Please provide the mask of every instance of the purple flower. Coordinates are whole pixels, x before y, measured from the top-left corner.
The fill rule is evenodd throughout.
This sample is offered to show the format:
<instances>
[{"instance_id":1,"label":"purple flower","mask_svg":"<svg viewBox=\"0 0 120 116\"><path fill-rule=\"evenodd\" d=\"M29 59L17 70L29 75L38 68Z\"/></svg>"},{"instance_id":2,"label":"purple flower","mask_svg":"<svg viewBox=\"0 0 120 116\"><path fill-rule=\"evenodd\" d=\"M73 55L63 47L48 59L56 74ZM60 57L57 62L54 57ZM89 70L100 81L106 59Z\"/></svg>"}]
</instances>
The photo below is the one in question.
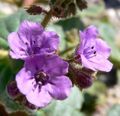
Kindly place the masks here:
<instances>
[{"instance_id":1,"label":"purple flower","mask_svg":"<svg viewBox=\"0 0 120 116\"><path fill-rule=\"evenodd\" d=\"M110 55L111 50L110 48L102 39L98 38L99 34L97 28L94 26L90 26L82 32L80 30L80 36L81 42L77 49L76 48L76 53L75 53L78 59L78 57L79 57L78 61L85 67L94 71L102 71L109 72L112 68L112 64L108 59Z\"/></svg>"},{"instance_id":2,"label":"purple flower","mask_svg":"<svg viewBox=\"0 0 120 116\"><path fill-rule=\"evenodd\" d=\"M17 85L21 93L25 95L28 101L32 104L40 108L44 107L48 104L49 104L52 99L53 98L58 100L62 100L66 98L69 95L72 84L68 77L64 75L68 72L68 63L59 58L57 55L42 55L40 56L36 56L29 58L26 59L24 68L22 68L20 72L16 75L16 79Z\"/></svg>"},{"instance_id":3,"label":"purple flower","mask_svg":"<svg viewBox=\"0 0 120 116\"><path fill-rule=\"evenodd\" d=\"M28 21L23 21L25 22L22 22L17 32L13 32L8 36L8 40L10 47L10 55L12 58L19 59L24 59L30 56L32 56L42 54L51 54L55 53L58 47L59 42L59 38L57 34L55 32L49 31L45 31L43 27L38 23L36 23Z\"/></svg>"}]
</instances>

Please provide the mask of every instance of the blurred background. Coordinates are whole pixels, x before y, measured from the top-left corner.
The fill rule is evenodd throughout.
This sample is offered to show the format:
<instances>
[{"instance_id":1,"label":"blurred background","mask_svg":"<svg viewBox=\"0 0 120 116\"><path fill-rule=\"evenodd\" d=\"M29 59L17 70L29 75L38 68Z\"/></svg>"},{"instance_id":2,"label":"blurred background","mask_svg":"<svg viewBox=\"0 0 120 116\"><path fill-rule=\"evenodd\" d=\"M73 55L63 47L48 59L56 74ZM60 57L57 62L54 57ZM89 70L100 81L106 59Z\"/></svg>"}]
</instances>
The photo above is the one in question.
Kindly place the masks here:
<instances>
[{"instance_id":1,"label":"blurred background","mask_svg":"<svg viewBox=\"0 0 120 116\"><path fill-rule=\"evenodd\" d=\"M76 15L65 18L60 18L52 17L51 21L47 27L48 30L52 30L56 31L59 35L61 39L60 51L60 55L65 58L70 57L73 53L75 47L78 43L78 39L77 30L79 29L83 29L87 26L92 24L97 26L99 30L101 38L105 40L111 46L112 50L110 60L114 65L112 70L108 73L101 73L103 72L98 73L95 81L91 87L82 91L82 92L76 87L74 87L71 94L67 100L61 101L53 101L48 107L41 110L36 111L32 111L24 108L16 102L9 98L6 92L6 85L12 80L14 80L15 75L19 70L22 66L23 62L10 59L8 53L9 47L7 41L7 37L9 33L17 30L19 25L23 20L27 19L33 21L37 21L41 22L45 14L35 15L31 15L26 12L27 8L34 4L41 5L44 9L49 10L49 6L48 4L49 0L0 0L0 116L30 116L87 116L120 116L120 0L87 0L88 8L81 11L77 9Z\"/></svg>"}]
</instances>

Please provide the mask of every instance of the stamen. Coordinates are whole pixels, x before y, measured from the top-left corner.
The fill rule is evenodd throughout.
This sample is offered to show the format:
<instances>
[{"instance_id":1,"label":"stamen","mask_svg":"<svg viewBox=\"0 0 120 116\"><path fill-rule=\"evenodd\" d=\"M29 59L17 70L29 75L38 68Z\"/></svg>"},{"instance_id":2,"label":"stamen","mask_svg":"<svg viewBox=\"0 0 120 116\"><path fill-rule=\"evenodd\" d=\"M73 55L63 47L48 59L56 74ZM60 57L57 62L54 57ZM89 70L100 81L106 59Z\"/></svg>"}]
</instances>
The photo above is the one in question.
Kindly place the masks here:
<instances>
[{"instance_id":1,"label":"stamen","mask_svg":"<svg viewBox=\"0 0 120 116\"><path fill-rule=\"evenodd\" d=\"M96 51L94 51L94 54L96 54Z\"/></svg>"},{"instance_id":2,"label":"stamen","mask_svg":"<svg viewBox=\"0 0 120 116\"><path fill-rule=\"evenodd\" d=\"M20 48L20 51L26 51L22 48Z\"/></svg>"},{"instance_id":3,"label":"stamen","mask_svg":"<svg viewBox=\"0 0 120 116\"><path fill-rule=\"evenodd\" d=\"M96 54L92 54L92 55L87 56L88 59L96 56Z\"/></svg>"},{"instance_id":4,"label":"stamen","mask_svg":"<svg viewBox=\"0 0 120 116\"><path fill-rule=\"evenodd\" d=\"M84 49L84 51L88 51L91 50L91 47L88 47Z\"/></svg>"},{"instance_id":5,"label":"stamen","mask_svg":"<svg viewBox=\"0 0 120 116\"><path fill-rule=\"evenodd\" d=\"M35 44L35 40L33 40L33 44Z\"/></svg>"},{"instance_id":6,"label":"stamen","mask_svg":"<svg viewBox=\"0 0 120 116\"><path fill-rule=\"evenodd\" d=\"M42 85L46 84L46 83L48 79L48 75L47 77L46 73L39 71L41 72L38 72L35 76L35 80L38 85Z\"/></svg>"},{"instance_id":7,"label":"stamen","mask_svg":"<svg viewBox=\"0 0 120 116\"><path fill-rule=\"evenodd\" d=\"M84 54L87 59L88 57L88 59L96 56L96 51L94 50L94 46L90 47L89 47L85 49L84 50Z\"/></svg>"}]
</instances>

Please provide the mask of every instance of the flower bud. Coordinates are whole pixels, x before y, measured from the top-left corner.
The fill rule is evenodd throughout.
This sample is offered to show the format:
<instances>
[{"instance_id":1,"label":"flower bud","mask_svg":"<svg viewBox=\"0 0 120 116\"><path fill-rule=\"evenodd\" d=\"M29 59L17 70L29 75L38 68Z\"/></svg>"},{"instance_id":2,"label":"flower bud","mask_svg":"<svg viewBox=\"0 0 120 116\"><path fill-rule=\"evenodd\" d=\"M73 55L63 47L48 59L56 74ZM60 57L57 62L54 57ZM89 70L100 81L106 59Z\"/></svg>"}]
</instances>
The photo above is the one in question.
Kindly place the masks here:
<instances>
[{"instance_id":1,"label":"flower bud","mask_svg":"<svg viewBox=\"0 0 120 116\"><path fill-rule=\"evenodd\" d=\"M84 0L76 0L77 5L80 10L82 10L87 8L87 2Z\"/></svg>"},{"instance_id":2,"label":"flower bud","mask_svg":"<svg viewBox=\"0 0 120 116\"><path fill-rule=\"evenodd\" d=\"M15 98L20 95L20 93L18 89L15 81L13 81L7 85L7 91L10 97Z\"/></svg>"},{"instance_id":3,"label":"flower bud","mask_svg":"<svg viewBox=\"0 0 120 116\"><path fill-rule=\"evenodd\" d=\"M71 14L74 15L76 14L76 7L74 3L70 3L68 7L68 14L71 15Z\"/></svg>"},{"instance_id":4,"label":"flower bud","mask_svg":"<svg viewBox=\"0 0 120 116\"><path fill-rule=\"evenodd\" d=\"M61 18L65 17L65 8L63 8L63 7L58 5L54 5L52 8L52 15L56 17Z\"/></svg>"},{"instance_id":5,"label":"flower bud","mask_svg":"<svg viewBox=\"0 0 120 116\"><path fill-rule=\"evenodd\" d=\"M85 88L87 88L91 86L93 82L93 78L90 76L82 72L77 72L75 76L75 84L82 89Z\"/></svg>"},{"instance_id":6,"label":"flower bud","mask_svg":"<svg viewBox=\"0 0 120 116\"><path fill-rule=\"evenodd\" d=\"M40 6L34 5L33 5L25 10L27 11L27 12L32 15L38 15L42 13L48 14L47 13L47 11Z\"/></svg>"},{"instance_id":7,"label":"flower bud","mask_svg":"<svg viewBox=\"0 0 120 116\"><path fill-rule=\"evenodd\" d=\"M73 83L75 84L81 89L87 88L91 86L94 80L93 76L94 77L95 76L95 72L94 72L91 70L84 68L79 64L74 62L73 62L69 64L69 75Z\"/></svg>"},{"instance_id":8,"label":"flower bud","mask_svg":"<svg viewBox=\"0 0 120 116\"><path fill-rule=\"evenodd\" d=\"M23 103L26 107L32 110L38 109L36 106L27 101L26 97Z\"/></svg>"},{"instance_id":9,"label":"flower bud","mask_svg":"<svg viewBox=\"0 0 120 116\"><path fill-rule=\"evenodd\" d=\"M8 84L7 89L7 91L10 97L11 97L17 102L24 105L28 108L33 110L38 108L36 107L32 104L28 102L24 95L21 94L18 89L15 81L12 81L12 82Z\"/></svg>"}]
</instances>

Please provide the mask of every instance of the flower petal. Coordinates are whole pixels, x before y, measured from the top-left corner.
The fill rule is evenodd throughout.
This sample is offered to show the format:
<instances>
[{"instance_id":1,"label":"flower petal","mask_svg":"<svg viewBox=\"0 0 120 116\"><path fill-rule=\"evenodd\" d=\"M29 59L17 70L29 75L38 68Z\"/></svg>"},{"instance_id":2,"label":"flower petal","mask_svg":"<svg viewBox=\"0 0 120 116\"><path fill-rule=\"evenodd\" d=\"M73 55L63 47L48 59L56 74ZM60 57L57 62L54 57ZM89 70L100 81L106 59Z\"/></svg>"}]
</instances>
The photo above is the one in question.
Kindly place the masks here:
<instances>
[{"instance_id":1,"label":"flower petal","mask_svg":"<svg viewBox=\"0 0 120 116\"><path fill-rule=\"evenodd\" d=\"M107 59L101 58L101 56L98 56L97 54L97 56L90 59L89 60L92 64L92 65L96 70L108 72L112 69L113 64Z\"/></svg>"},{"instance_id":2,"label":"flower petal","mask_svg":"<svg viewBox=\"0 0 120 116\"><path fill-rule=\"evenodd\" d=\"M85 56L81 54L82 65L85 67L94 71L95 71L97 70L93 67L93 63L89 61L89 60L85 58Z\"/></svg>"},{"instance_id":3,"label":"flower petal","mask_svg":"<svg viewBox=\"0 0 120 116\"><path fill-rule=\"evenodd\" d=\"M55 55L40 55L36 56L26 59L25 63L25 67L29 70L33 72L35 71L42 70L47 74L51 76L51 77L54 76L60 76L66 74L68 71L68 63L62 60L59 56Z\"/></svg>"},{"instance_id":4,"label":"flower petal","mask_svg":"<svg viewBox=\"0 0 120 116\"><path fill-rule=\"evenodd\" d=\"M101 71L110 72L113 66L113 64L108 60L104 60L103 62L99 62L99 64L95 65L95 67L96 69Z\"/></svg>"},{"instance_id":5,"label":"flower petal","mask_svg":"<svg viewBox=\"0 0 120 116\"><path fill-rule=\"evenodd\" d=\"M25 20L20 24L20 26L18 32L19 32L24 35L31 34L35 34L33 35L38 34L39 34L43 32L44 30L42 26L41 24L40 26L40 23L33 22Z\"/></svg>"},{"instance_id":6,"label":"flower petal","mask_svg":"<svg viewBox=\"0 0 120 116\"><path fill-rule=\"evenodd\" d=\"M16 32L12 32L8 37L8 42L11 49L10 52L11 57L17 59L22 58L22 59L28 56L27 55L26 52L25 54L26 48L24 44L23 44L18 35Z\"/></svg>"},{"instance_id":7,"label":"flower petal","mask_svg":"<svg viewBox=\"0 0 120 116\"><path fill-rule=\"evenodd\" d=\"M63 99L67 98L70 93L71 87L72 89L72 84L69 78L65 76L61 76L57 77L52 77L49 85L49 89L48 90L52 97L59 100L63 100Z\"/></svg>"},{"instance_id":8,"label":"flower petal","mask_svg":"<svg viewBox=\"0 0 120 116\"><path fill-rule=\"evenodd\" d=\"M19 38L20 38L22 42L23 40L24 45L25 43L28 49L28 47L31 48L33 47L33 41L35 45L37 43L36 47L38 44L38 43L43 44L41 43L41 39L42 37L43 39L42 34L44 31L43 27L38 23L32 22L26 20L21 23L19 28L18 31Z\"/></svg>"},{"instance_id":9,"label":"flower petal","mask_svg":"<svg viewBox=\"0 0 120 116\"><path fill-rule=\"evenodd\" d=\"M80 40L81 40L80 44L76 51L76 54L80 54L83 53L83 50L90 47L95 46L96 43L95 42L96 38L98 35L99 34L97 28L94 26L92 25L88 27L82 32L82 31L79 32L80 36Z\"/></svg>"},{"instance_id":10,"label":"flower petal","mask_svg":"<svg viewBox=\"0 0 120 116\"><path fill-rule=\"evenodd\" d=\"M59 42L59 38L57 34L55 32L49 31L45 31L43 27L39 23L31 22L26 20L21 23L19 28L17 32L15 32L11 33L8 37L8 41L10 45L11 51L10 49L10 54L12 58L25 60L26 58L30 56L30 57L35 55L50 54L54 54L56 51L58 47Z\"/></svg>"},{"instance_id":11,"label":"flower petal","mask_svg":"<svg viewBox=\"0 0 120 116\"><path fill-rule=\"evenodd\" d=\"M45 65L46 69L45 69L48 74L52 77L53 76L60 76L66 74L68 71L68 63L63 60L58 56L57 55L54 55L46 57L45 62L46 62Z\"/></svg>"},{"instance_id":12,"label":"flower petal","mask_svg":"<svg viewBox=\"0 0 120 116\"><path fill-rule=\"evenodd\" d=\"M44 43L43 43L45 47L43 48L50 48L52 50L57 50L58 48L59 41L59 37L55 32L49 31L44 31L43 35L44 33Z\"/></svg>"},{"instance_id":13,"label":"flower petal","mask_svg":"<svg viewBox=\"0 0 120 116\"><path fill-rule=\"evenodd\" d=\"M85 39L84 34L81 30L79 33L80 39L80 45L79 43L75 51L75 55L78 55L82 53L84 48L85 42L85 41L84 37Z\"/></svg>"},{"instance_id":14,"label":"flower petal","mask_svg":"<svg viewBox=\"0 0 120 116\"><path fill-rule=\"evenodd\" d=\"M92 26L88 26L84 31L85 37L87 39L94 38L95 39L99 34L98 30L94 25L90 25Z\"/></svg>"},{"instance_id":15,"label":"flower petal","mask_svg":"<svg viewBox=\"0 0 120 116\"><path fill-rule=\"evenodd\" d=\"M21 93L26 94L27 94L31 91L33 87L32 82L33 84L33 80L29 78L33 77L32 76L30 72L28 70L27 72L25 68L22 68L18 73L16 76L16 78L17 86Z\"/></svg>"},{"instance_id":16,"label":"flower petal","mask_svg":"<svg viewBox=\"0 0 120 116\"><path fill-rule=\"evenodd\" d=\"M94 71L98 71L98 70L102 71L106 71L106 72L110 71L112 67L112 63L108 61L108 56L109 58L111 50L110 48L107 44L107 43L100 39L98 39L99 32L98 31L96 27L92 25L92 26L87 27L83 32L80 32L81 42L76 51L76 54L79 55L80 55L80 59L77 60L81 63L82 63L83 66ZM105 65L107 66L104 66Z\"/></svg>"},{"instance_id":17,"label":"flower petal","mask_svg":"<svg viewBox=\"0 0 120 116\"><path fill-rule=\"evenodd\" d=\"M107 44L106 42L101 39L96 39L96 45L97 53L102 55L103 57L107 59L110 55L111 49Z\"/></svg>"},{"instance_id":18,"label":"flower petal","mask_svg":"<svg viewBox=\"0 0 120 116\"><path fill-rule=\"evenodd\" d=\"M27 100L31 103L40 108L44 107L50 103L52 99L52 98L48 92L47 89L48 88L47 85L46 86L42 86L40 90L39 89L38 87L34 90L30 92L26 95Z\"/></svg>"},{"instance_id":19,"label":"flower petal","mask_svg":"<svg viewBox=\"0 0 120 116\"><path fill-rule=\"evenodd\" d=\"M45 61L44 57L45 59L44 55L37 55L39 56L30 57L26 59L25 60L25 68L28 70L32 72L32 74L34 74L38 72L39 71L43 70L44 69Z\"/></svg>"}]
</instances>

